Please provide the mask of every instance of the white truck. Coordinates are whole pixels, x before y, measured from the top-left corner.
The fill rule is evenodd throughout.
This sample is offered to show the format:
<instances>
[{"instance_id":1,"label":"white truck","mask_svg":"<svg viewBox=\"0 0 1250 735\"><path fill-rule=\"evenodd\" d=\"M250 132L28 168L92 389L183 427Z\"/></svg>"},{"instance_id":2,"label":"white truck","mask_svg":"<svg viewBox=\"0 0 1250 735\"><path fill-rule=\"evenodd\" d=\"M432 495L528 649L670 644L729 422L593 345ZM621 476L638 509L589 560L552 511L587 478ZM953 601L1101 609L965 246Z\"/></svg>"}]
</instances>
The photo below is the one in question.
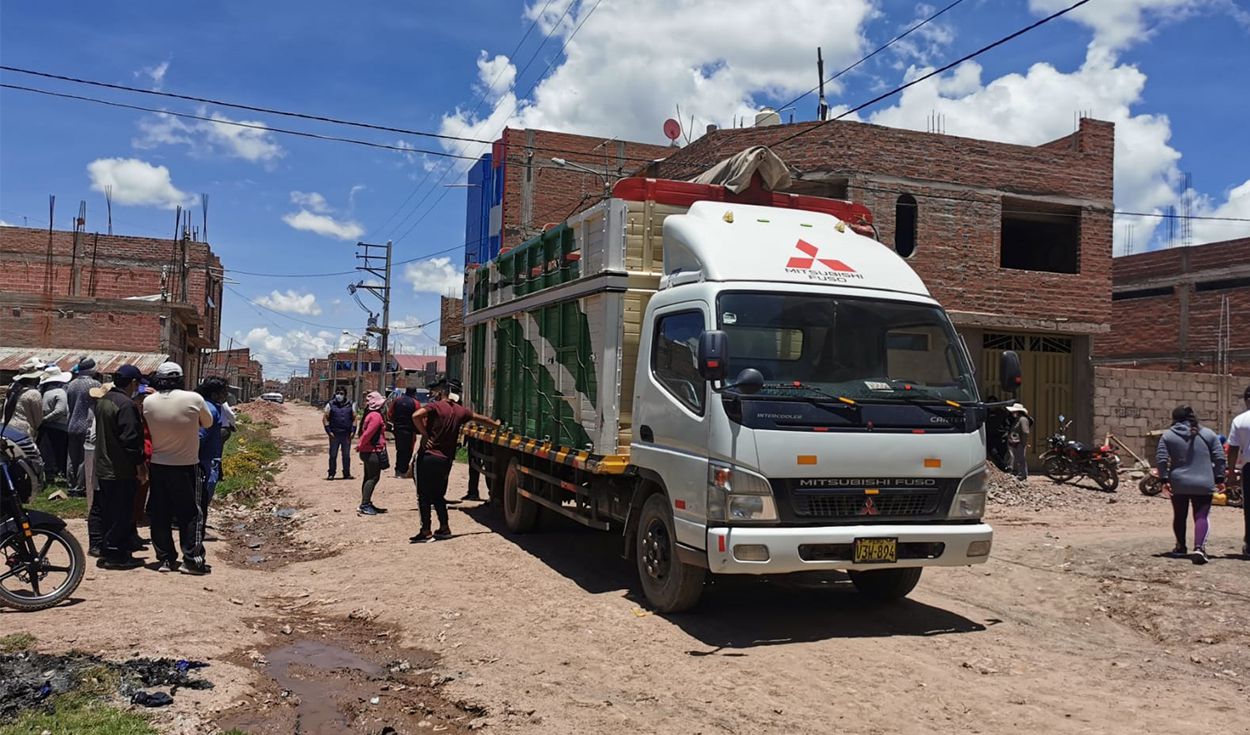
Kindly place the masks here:
<instances>
[{"instance_id":1,"label":"white truck","mask_svg":"<svg viewBox=\"0 0 1250 735\"><path fill-rule=\"evenodd\" d=\"M511 533L535 531L542 513L558 513L598 529L622 533L624 554L635 559L643 592L654 609L671 613L696 606L709 575L765 575L844 570L861 593L894 600L911 592L925 567L982 564L990 554L993 532L981 519L985 508L985 405L979 398L969 352L945 313L907 263L872 237L871 215L861 204L763 191L759 179L739 195L717 185L633 178L617 182L610 198L468 273L466 295L466 400L474 410L499 418L502 428L466 430L472 463L485 475ZM1015 353L1004 353L1001 374L1005 390L1019 386L1021 369Z\"/></svg>"}]
</instances>

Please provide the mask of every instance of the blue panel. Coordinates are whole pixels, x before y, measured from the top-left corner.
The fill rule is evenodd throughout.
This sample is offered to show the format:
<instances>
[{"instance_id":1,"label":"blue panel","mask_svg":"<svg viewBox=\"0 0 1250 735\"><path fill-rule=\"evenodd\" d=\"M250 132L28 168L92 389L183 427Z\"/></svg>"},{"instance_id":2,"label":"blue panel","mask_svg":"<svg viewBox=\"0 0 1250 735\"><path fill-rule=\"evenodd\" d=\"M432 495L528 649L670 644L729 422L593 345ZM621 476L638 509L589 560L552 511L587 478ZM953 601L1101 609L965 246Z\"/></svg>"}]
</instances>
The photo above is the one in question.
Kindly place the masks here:
<instances>
[{"instance_id":1,"label":"blue panel","mask_svg":"<svg viewBox=\"0 0 1250 735\"><path fill-rule=\"evenodd\" d=\"M467 179L467 190L465 245L465 266L484 262L481 257L486 248L484 240L489 234L486 229L490 220L483 217L483 210L489 211L489 197L491 185L491 157L488 153L470 168Z\"/></svg>"}]
</instances>

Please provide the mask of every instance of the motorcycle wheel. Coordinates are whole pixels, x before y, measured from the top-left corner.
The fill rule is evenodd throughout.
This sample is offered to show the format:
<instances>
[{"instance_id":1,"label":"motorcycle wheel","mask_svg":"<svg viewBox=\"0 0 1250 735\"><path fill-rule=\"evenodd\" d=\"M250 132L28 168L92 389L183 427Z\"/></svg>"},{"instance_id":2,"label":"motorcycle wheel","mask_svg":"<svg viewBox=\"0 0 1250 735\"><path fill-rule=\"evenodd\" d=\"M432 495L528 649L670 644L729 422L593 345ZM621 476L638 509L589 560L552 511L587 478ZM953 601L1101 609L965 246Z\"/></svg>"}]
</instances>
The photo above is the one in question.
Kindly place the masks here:
<instances>
[{"instance_id":1,"label":"motorcycle wheel","mask_svg":"<svg viewBox=\"0 0 1250 735\"><path fill-rule=\"evenodd\" d=\"M1077 474L1075 470L1067 459L1059 455L1056 455L1045 458L1043 465L1043 473L1054 482L1058 484L1063 484L1068 482L1074 478Z\"/></svg>"},{"instance_id":2,"label":"motorcycle wheel","mask_svg":"<svg viewBox=\"0 0 1250 735\"><path fill-rule=\"evenodd\" d=\"M78 540L65 529L34 528L32 532L32 541L37 554L34 560L29 557L23 537L16 532L0 538L0 603L21 611L37 611L57 605L69 597L78 587L85 572L86 559Z\"/></svg>"},{"instance_id":3,"label":"motorcycle wheel","mask_svg":"<svg viewBox=\"0 0 1250 735\"><path fill-rule=\"evenodd\" d=\"M1160 494L1162 490L1162 485L1157 477L1148 474L1139 481L1139 490L1143 495L1150 496L1156 496Z\"/></svg>"},{"instance_id":4,"label":"motorcycle wheel","mask_svg":"<svg viewBox=\"0 0 1250 735\"><path fill-rule=\"evenodd\" d=\"M1106 461L1095 463L1092 468L1091 477L1099 486L1103 491L1110 492L1115 492L1119 484L1119 476L1114 465Z\"/></svg>"}]
</instances>

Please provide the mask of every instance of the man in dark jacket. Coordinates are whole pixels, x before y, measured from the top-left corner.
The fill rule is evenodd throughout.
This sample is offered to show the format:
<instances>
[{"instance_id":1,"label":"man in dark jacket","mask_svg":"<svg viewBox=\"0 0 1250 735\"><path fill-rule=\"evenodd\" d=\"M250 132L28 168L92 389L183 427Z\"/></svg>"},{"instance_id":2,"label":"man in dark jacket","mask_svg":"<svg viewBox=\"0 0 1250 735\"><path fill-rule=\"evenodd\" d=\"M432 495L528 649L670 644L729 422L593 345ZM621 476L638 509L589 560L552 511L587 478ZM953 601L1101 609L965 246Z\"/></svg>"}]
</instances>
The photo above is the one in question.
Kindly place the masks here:
<instances>
[{"instance_id":1,"label":"man in dark jacket","mask_svg":"<svg viewBox=\"0 0 1250 735\"><path fill-rule=\"evenodd\" d=\"M410 386L403 394L391 402L388 419L392 424L396 448L395 477L406 477L411 465L415 438L415 427L412 416L420 406L416 398L416 388Z\"/></svg>"},{"instance_id":2,"label":"man in dark jacket","mask_svg":"<svg viewBox=\"0 0 1250 735\"><path fill-rule=\"evenodd\" d=\"M344 389L338 389L330 402L326 404L323 414L323 424L329 440L329 463L327 480L335 480L337 458L341 453L343 469L343 479L352 479L350 472L350 462L351 440L355 423L355 408L347 399Z\"/></svg>"},{"instance_id":3,"label":"man in dark jacket","mask_svg":"<svg viewBox=\"0 0 1250 735\"><path fill-rule=\"evenodd\" d=\"M70 495L85 496L87 490L84 464L86 439L89 428L89 418L93 411L94 401L90 395L90 390L102 386L95 376L97 363L90 357L82 357L72 371L76 376L65 386L69 414L67 426L68 433L67 460L67 477Z\"/></svg>"},{"instance_id":4,"label":"man in dark jacket","mask_svg":"<svg viewBox=\"0 0 1250 735\"><path fill-rule=\"evenodd\" d=\"M144 436L141 416L132 399L142 373L134 365L123 365L114 375L113 388L95 403L96 439L95 463L100 492L96 502L103 506L104 536L98 566L107 569L131 569L141 565L141 561L131 555L132 540L136 532L133 517L134 496L137 490L137 468L144 460Z\"/></svg>"}]
</instances>

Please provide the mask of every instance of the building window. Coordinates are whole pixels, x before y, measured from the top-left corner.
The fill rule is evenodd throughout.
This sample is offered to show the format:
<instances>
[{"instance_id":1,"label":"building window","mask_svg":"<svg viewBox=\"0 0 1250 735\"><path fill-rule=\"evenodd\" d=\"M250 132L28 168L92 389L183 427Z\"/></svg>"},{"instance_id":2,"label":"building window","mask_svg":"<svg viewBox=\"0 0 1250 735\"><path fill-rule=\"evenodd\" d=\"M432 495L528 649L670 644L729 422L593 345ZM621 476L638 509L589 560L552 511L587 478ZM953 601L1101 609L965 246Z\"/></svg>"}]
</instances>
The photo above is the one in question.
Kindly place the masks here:
<instances>
[{"instance_id":1,"label":"building window","mask_svg":"<svg viewBox=\"0 0 1250 735\"><path fill-rule=\"evenodd\" d=\"M1079 272L1080 212L1079 207L1003 197L999 264L1002 268L1074 274Z\"/></svg>"},{"instance_id":2,"label":"building window","mask_svg":"<svg viewBox=\"0 0 1250 735\"><path fill-rule=\"evenodd\" d=\"M898 197L896 204L894 245L897 254L904 258L909 258L914 254L916 247L918 209L916 198L909 194L903 194Z\"/></svg>"},{"instance_id":3,"label":"building window","mask_svg":"<svg viewBox=\"0 0 1250 735\"><path fill-rule=\"evenodd\" d=\"M1250 278L1243 277L1197 282L1195 285L1195 290L1201 292L1219 290L1237 289L1250 287Z\"/></svg>"},{"instance_id":4,"label":"building window","mask_svg":"<svg viewBox=\"0 0 1250 735\"><path fill-rule=\"evenodd\" d=\"M693 412L702 415L706 385L698 370L697 359L697 347L700 336L704 330L704 317L700 311L684 311L661 316L657 323L652 355L652 371L657 381L675 398Z\"/></svg>"},{"instance_id":5,"label":"building window","mask_svg":"<svg viewBox=\"0 0 1250 735\"><path fill-rule=\"evenodd\" d=\"M1173 287L1164 287L1150 288L1112 292L1112 301L1141 299L1165 296L1171 296L1173 293Z\"/></svg>"}]
</instances>

